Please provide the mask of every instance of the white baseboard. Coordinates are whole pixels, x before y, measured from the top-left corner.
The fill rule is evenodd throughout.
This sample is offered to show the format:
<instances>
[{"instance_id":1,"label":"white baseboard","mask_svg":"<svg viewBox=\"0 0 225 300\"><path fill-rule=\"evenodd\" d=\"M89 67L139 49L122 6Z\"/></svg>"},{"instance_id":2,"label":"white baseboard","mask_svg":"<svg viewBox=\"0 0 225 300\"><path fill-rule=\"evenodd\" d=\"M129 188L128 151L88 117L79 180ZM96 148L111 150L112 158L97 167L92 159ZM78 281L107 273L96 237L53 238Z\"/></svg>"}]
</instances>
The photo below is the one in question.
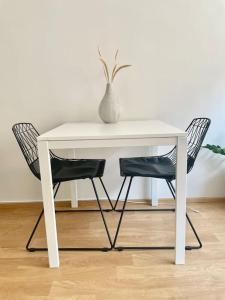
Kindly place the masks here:
<instances>
[{"instance_id":1,"label":"white baseboard","mask_svg":"<svg viewBox=\"0 0 225 300\"><path fill-rule=\"evenodd\" d=\"M187 202L190 203L195 203L199 202L203 203L215 201L220 202L225 202L225 197L194 197L192 198L187 198ZM6 204L33 203L39 203L43 201L41 199L33 200L25 200L15 199L17 200L12 200L0 201L0 204ZM164 203L173 202L175 201L171 198L160 198L159 201L159 203L163 204ZM151 201L151 199L129 199L129 203L130 201L135 202L142 202L140 201L146 202ZM57 199L54 201L59 202L69 202L72 200L67 198L66 198L64 199ZM92 201L96 199L91 198L87 198L85 199L78 199L78 201ZM107 198L105 197L101 197L100 200L107 200ZM122 201L123 199L119 200ZM116 199L111 199L114 200Z\"/></svg>"},{"instance_id":2,"label":"white baseboard","mask_svg":"<svg viewBox=\"0 0 225 300\"><path fill-rule=\"evenodd\" d=\"M14 204L19 203L38 203L42 202L42 199L30 200L12 199L14 200L8 200L0 201L0 204L4 204L5 202L5 204L16 203ZM69 202L72 200L68 198L63 198L65 199L56 199L55 202ZM87 198L85 199L78 199L78 201L91 201L96 199L91 198ZM100 200L106 200L108 199L104 197L100 197Z\"/></svg>"}]
</instances>

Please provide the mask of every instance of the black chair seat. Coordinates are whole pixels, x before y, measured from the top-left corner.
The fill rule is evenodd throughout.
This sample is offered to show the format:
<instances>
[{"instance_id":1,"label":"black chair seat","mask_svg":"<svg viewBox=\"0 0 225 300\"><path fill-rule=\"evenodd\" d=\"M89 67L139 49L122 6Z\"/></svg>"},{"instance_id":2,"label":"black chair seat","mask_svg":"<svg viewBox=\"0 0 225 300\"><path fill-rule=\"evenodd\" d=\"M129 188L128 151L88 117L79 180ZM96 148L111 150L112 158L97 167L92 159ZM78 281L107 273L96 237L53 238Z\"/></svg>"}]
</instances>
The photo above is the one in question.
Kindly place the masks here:
<instances>
[{"instance_id":1,"label":"black chair seat","mask_svg":"<svg viewBox=\"0 0 225 300\"><path fill-rule=\"evenodd\" d=\"M142 157L124 158L120 158L120 170L121 176L134 177L134 176L143 177L148 177L161 178L170 180L174 178L175 178L176 170L175 166L176 167L172 161L172 160L167 157L159 156L154 156L150 157Z\"/></svg>"},{"instance_id":2,"label":"black chair seat","mask_svg":"<svg viewBox=\"0 0 225 300\"><path fill-rule=\"evenodd\" d=\"M76 159L78 160L55 158L55 157L51 159L52 176L54 183L80 179L93 178L98 177L102 177L104 172L105 160L103 159ZM37 160L30 166L34 174L40 179L39 159Z\"/></svg>"}]
</instances>

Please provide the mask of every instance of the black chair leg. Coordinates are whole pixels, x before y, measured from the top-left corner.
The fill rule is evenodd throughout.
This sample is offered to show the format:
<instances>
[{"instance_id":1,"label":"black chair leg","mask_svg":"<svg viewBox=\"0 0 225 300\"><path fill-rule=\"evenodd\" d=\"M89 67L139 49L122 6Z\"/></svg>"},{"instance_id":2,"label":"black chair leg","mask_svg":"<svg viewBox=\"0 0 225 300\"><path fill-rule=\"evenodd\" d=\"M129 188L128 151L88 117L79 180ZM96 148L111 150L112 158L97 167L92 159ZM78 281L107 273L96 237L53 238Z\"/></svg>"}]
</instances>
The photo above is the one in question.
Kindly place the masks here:
<instances>
[{"instance_id":1,"label":"black chair leg","mask_svg":"<svg viewBox=\"0 0 225 300\"><path fill-rule=\"evenodd\" d=\"M100 182L103 188L108 200L111 207L111 209L105 209L104 211L108 212L113 210L113 205L110 198L108 193L103 182L102 178L100 176L99 178Z\"/></svg>"},{"instance_id":2,"label":"black chair leg","mask_svg":"<svg viewBox=\"0 0 225 300\"><path fill-rule=\"evenodd\" d=\"M111 247L100 247L102 248L96 247L89 248L85 247L59 247L60 252L61 251L101 251L105 252L111 250L112 248L112 243L108 228L103 214L103 211L112 211L112 209L107 209L103 210L100 203L96 188L93 179L91 179L94 190L96 196L99 209L94 209L68 210L67 209L61 210L55 210L56 213L81 212L98 212L100 211L106 231L109 240L110 246ZM26 245L26 250L30 252L41 251L46 251L49 249L45 248L30 247L31 242L39 224L44 212L43 208L38 218L30 236ZM60 183L58 183L53 186L53 189L55 189L54 194L54 200L56 196L59 188L60 187ZM108 199L112 208L113 208L113 206L109 198L109 196L104 185L103 181L99 178L102 184L103 188L106 193Z\"/></svg>"},{"instance_id":3,"label":"black chair leg","mask_svg":"<svg viewBox=\"0 0 225 300\"><path fill-rule=\"evenodd\" d=\"M119 250L121 250L121 247L115 247L116 243L120 228L124 213L126 205L130 190L133 178L134 177L131 177L129 182L127 191L126 196L124 201L123 206L120 217L116 232L113 243L113 248ZM120 192L121 194L122 190L124 184L126 180L126 176L123 182L122 188L121 188ZM119 197L118 198L119 200Z\"/></svg>"},{"instance_id":4,"label":"black chair leg","mask_svg":"<svg viewBox=\"0 0 225 300\"><path fill-rule=\"evenodd\" d=\"M116 246L116 242L118 237L122 221L123 216L125 211L136 211L134 210L125 210L130 190L133 177L131 177L129 183L122 209L120 210L115 210L117 211L121 211L121 213L115 236L113 244L114 249L121 251L125 249L128 250L148 250L167 249L174 249L174 247L166 246L145 246L147 247L141 246Z\"/></svg>"},{"instance_id":5,"label":"black chair leg","mask_svg":"<svg viewBox=\"0 0 225 300\"><path fill-rule=\"evenodd\" d=\"M27 243L26 245L26 249L27 251L31 252L38 251L36 250L40 248L36 248L30 247L30 244L35 233L42 217L44 212L44 209L42 209L40 214L31 233ZM55 189L54 194L54 200L56 196L59 188L60 187L60 183L56 183L58 184L54 184L53 189L53 190ZM56 190L55 188L56 187Z\"/></svg>"},{"instance_id":6,"label":"black chair leg","mask_svg":"<svg viewBox=\"0 0 225 300\"><path fill-rule=\"evenodd\" d=\"M60 210L57 210L54 212L59 213L67 213L67 212L69 213L74 212L74 213L78 212L76 213L83 212L99 212L99 209L64 209ZM111 207L111 208L102 209L102 211L107 212L109 212L113 210L113 205L110 198L106 188L101 177L99 177L100 182L107 197L109 203Z\"/></svg>"},{"instance_id":7,"label":"black chair leg","mask_svg":"<svg viewBox=\"0 0 225 300\"><path fill-rule=\"evenodd\" d=\"M167 249L165 250L175 249L175 247L173 246L123 246L119 246L115 247L116 242L119 232L124 212L135 211L171 211L175 212L175 209L126 209L126 206L130 189L132 180L133 178L130 180L127 191L125 200L122 209L116 209L119 199L120 196L122 192L126 179L126 177L125 177L120 190L114 209L117 212L121 212L121 213L113 245L113 246L116 250L121 251L125 249L128 250L158 250ZM192 223L188 214L186 214L187 220L190 225L199 244L199 246L189 246L189 245L184 248L187 250L199 249L203 246L202 245L201 241ZM175 189L171 182L167 181L167 183L172 194L174 199L175 199Z\"/></svg>"},{"instance_id":8,"label":"black chair leg","mask_svg":"<svg viewBox=\"0 0 225 300\"><path fill-rule=\"evenodd\" d=\"M199 236L198 235L194 226L188 214L186 212L186 217L189 224L197 240L199 245L197 246L186 246L186 250L190 250L203 248L202 247L202 243ZM175 201L176 197L175 192L175 188L172 183L173 182L169 181L166 180L168 186Z\"/></svg>"},{"instance_id":9,"label":"black chair leg","mask_svg":"<svg viewBox=\"0 0 225 300\"><path fill-rule=\"evenodd\" d=\"M174 213L175 209L173 208L174 209L166 208L161 209L157 208L137 209L139 208L132 209L128 209L130 208L124 210L127 212L134 212L138 211L140 212L151 211L149 212L154 211L173 211ZM116 209L117 206L122 192L127 178L126 176L123 181L117 198L116 202L114 206L114 211L119 212L123 211L121 210L123 209Z\"/></svg>"},{"instance_id":10,"label":"black chair leg","mask_svg":"<svg viewBox=\"0 0 225 300\"><path fill-rule=\"evenodd\" d=\"M117 199L113 209L116 211L116 208L121 194L125 183L127 178L128 177L125 177L121 186Z\"/></svg>"},{"instance_id":11,"label":"black chair leg","mask_svg":"<svg viewBox=\"0 0 225 300\"><path fill-rule=\"evenodd\" d=\"M105 219L103 211L101 205L97 191L95 184L93 179L91 179L91 180L95 194L98 205L101 215L103 222L107 235L109 242L111 247L109 248L108 248L103 249L107 251L112 249L112 242L108 227Z\"/></svg>"},{"instance_id":12,"label":"black chair leg","mask_svg":"<svg viewBox=\"0 0 225 300\"><path fill-rule=\"evenodd\" d=\"M32 252L36 251L36 248L34 248L30 247L30 244L34 235L39 224L41 219L44 212L44 209L42 209L40 214L35 225L33 229L26 245L26 250L30 252Z\"/></svg>"}]
</instances>

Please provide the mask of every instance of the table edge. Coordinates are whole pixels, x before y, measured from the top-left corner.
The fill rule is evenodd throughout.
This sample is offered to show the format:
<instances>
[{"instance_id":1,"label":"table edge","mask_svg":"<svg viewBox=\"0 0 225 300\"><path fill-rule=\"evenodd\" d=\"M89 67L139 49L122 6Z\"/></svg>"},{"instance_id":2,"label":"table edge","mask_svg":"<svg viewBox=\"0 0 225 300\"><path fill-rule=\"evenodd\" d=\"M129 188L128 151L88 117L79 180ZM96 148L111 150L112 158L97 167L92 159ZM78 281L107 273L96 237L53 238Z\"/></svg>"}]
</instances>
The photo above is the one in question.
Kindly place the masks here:
<instances>
[{"instance_id":1,"label":"table edge","mask_svg":"<svg viewBox=\"0 0 225 300\"><path fill-rule=\"evenodd\" d=\"M56 137L44 137L40 136L36 139L40 142L41 141L72 141L91 140L111 140L130 139L134 139L161 138L181 137L186 137L188 133L184 132L180 132L180 133L173 134L169 134L163 135L165 134L146 135L122 136L105 136L97 137L99 136L92 137L94 136L81 137L83 136L77 137L71 137L67 138L61 137L62 138Z\"/></svg>"}]
</instances>

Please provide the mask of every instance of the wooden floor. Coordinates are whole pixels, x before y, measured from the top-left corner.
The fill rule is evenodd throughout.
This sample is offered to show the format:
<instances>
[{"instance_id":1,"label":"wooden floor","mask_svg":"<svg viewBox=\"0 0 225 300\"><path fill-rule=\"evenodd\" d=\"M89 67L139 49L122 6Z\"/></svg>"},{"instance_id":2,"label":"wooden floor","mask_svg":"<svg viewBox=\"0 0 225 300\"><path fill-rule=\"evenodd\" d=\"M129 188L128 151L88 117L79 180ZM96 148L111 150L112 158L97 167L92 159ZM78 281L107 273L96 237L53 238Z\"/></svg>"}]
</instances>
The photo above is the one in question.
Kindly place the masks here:
<instances>
[{"instance_id":1,"label":"wooden floor","mask_svg":"<svg viewBox=\"0 0 225 300\"><path fill-rule=\"evenodd\" d=\"M197 213L189 210L190 215L200 234L204 244L203 250L186 251L186 265L174 266L174 250L148 251L125 251L121 252L113 251L107 253L97 252L60 252L60 259L61 265L59 269L48 269L47 253L40 252L29 253L24 250L24 246L40 209L40 204L34 204L0 205L0 299L21 300L51 299L58 300L70 299L77 300L93 300L97 299L108 300L181 299L225 299L225 203L219 202L211 202L209 203L191 203L190 207L200 211ZM147 213L127 213L121 231L120 244L132 245L130 243L143 244L170 245L174 244L174 213ZM59 242L61 246L90 246L107 245L101 221L98 215L94 213L79 214L75 213L67 214L57 214L57 223L59 235ZM115 226L118 221L119 214L114 212L106 215L108 223L111 229L111 234L114 235ZM33 245L38 246L45 246L44 229L43 222L35 238ZM195 243L193 236L188 228L187 243ZM85 206L93 204L85 202Z\"/></svg>"}]
</instances>

